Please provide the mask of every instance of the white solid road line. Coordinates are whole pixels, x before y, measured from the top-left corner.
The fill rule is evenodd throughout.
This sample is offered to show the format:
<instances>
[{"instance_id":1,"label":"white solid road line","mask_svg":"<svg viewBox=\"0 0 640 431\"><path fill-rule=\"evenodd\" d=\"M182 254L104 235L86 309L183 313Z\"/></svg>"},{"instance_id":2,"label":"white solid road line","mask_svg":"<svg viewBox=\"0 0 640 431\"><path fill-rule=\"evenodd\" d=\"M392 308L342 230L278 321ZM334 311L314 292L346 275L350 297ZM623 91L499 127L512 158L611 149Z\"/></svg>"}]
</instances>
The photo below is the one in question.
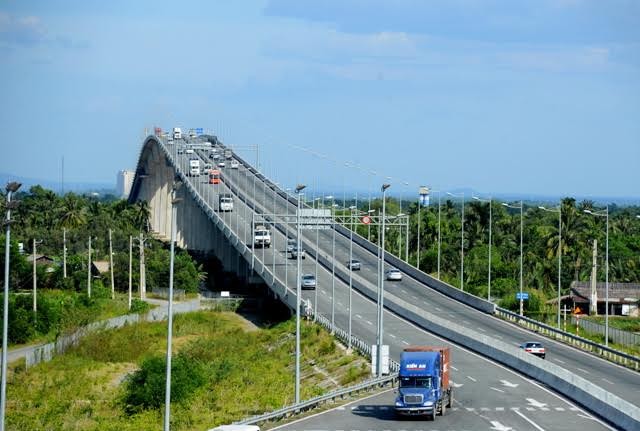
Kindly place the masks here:
<instances>
[{"instance_id":1,"label":"white solid road line","mask_svg":"<svg viewBox=\"0 0 640 431\"><path fill-rule=\"evenodd\" d=\"M520 416L528 422L538 430L541 431L545 431L544 429L527 417L518 410L514 410L514 412Z\"/></svg>"}]
</instances>

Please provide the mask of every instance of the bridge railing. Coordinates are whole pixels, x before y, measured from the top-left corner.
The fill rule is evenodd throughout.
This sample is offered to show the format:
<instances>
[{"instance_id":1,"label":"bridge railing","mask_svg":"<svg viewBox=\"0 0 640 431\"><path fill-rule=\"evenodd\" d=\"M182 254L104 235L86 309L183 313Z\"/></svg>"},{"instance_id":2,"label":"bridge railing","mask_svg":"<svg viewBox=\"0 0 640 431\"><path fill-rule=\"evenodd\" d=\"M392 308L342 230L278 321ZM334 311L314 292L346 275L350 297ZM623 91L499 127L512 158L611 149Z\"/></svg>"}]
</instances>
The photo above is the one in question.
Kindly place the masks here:
<instances>
[{"instance_id":1,"label":"bridge railing","mask_svg":"<svg viewBox=\"0 0 640 431\"><path fill-rule=\"evenodd\" d=\"M581 349L594 353L614 362L636 370L640 370L640 358L584 338L564 331L552 326L537 321L506 309L496 307L496 316L543 335L575 346Z\"/></svg>"}]
</instances>

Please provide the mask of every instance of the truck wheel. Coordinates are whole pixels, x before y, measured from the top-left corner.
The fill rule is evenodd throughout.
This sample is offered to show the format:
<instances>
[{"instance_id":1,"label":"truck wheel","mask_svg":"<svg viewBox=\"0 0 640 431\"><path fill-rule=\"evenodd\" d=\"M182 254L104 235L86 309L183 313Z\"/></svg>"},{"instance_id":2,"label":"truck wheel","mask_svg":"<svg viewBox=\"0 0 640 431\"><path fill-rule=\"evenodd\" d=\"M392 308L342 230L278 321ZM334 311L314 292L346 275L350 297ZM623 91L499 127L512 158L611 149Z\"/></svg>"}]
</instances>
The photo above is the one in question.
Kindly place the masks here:
<instances>
[{"instance_id":1,"label":"truck wheel","mask_svg":"<svg viewBox=\"0 0 640 431\"><path fill-rule=\"evenodd\" d=\"M450 390L446 406L450 408L452 407L452 403L453 399L452 390Z\"/></svg>"},{"instance_id":2,"label":"truck wheel","mask_svg":"<svg viewBox=\"0 0 640 431\"><path fill-rule=\"evenodd\" d=\"M443 417L446 413L447 406L444 404L442 404L440 412L441 417L442 415Z\"/></svg>"}]
</instances>

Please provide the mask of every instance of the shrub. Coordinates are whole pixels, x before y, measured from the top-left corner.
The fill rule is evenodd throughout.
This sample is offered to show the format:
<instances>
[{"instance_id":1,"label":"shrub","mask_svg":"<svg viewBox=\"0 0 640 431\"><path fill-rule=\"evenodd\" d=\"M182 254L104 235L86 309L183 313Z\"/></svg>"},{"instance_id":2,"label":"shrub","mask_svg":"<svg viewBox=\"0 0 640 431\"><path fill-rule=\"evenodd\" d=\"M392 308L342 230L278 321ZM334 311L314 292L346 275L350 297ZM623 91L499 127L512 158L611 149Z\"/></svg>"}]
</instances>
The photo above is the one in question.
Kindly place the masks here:
<instances>
[{"instance_id":1,"label":"shrub","mask_svg":"<svg viewBox=\"0 0 640 431\"><path fill-rule=\"evenodd\" d=\"M166 358L154 356L146 359L141 363L141 368L126 378L125 386L125 395L123 400L127 413L134 414L142 410L157 409L164 405L165 397L166 373ZM172 358L171 371L171 402L183 402L197 389L205 383L205 375L204 368L199 362L195 362L180 354Z\"/></svg>"}]
</instances>

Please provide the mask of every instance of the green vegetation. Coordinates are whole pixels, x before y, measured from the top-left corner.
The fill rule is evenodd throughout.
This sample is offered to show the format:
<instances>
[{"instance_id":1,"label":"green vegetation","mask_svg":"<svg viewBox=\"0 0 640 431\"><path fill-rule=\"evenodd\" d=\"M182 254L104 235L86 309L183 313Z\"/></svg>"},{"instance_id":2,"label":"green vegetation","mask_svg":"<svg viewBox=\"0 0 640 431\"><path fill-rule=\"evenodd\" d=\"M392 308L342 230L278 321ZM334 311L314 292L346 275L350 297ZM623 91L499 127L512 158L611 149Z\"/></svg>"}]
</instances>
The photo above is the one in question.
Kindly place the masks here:
<instances>
[{"instance_id":1,"label":"green vegetation","mask_svg":"<svg viewBox=\"0 0 640 431\"><path fill-rule=\"evenodd\" d=\"M35 342L46 342L55 340L59 335L71 332L92 322L130 313L145 313L150 307L148 303L136 299L132 300L132 310L128 311L128 298L124 295L119 295L112 301L110 294L110 290L100 286L94 286L91 299L84 292L78 293L73 291L45 290L38 293L38 313L33 313L32 295L26 294L9 294L9 318L8 341L12 344L21 344Z\"/></svg>"},{"instance_id":2,"label":"green vegetation","mask_svg":"<svg viewBox=\"0 0 640 431\"><path fill-rule=\"evenodd\" d=\"M543 321L555 315L554 306L545 303L557 297L558 215L538 208L538 203L524 202L523 231L523 284L530 297L525 303L525 315ZM604 252L606 229L604 217L596 217L583 213L585 209L594 209L594 202L586 201L577 204L574 198L564 198L562 202L562 295L567 294L572 280L589 280L591 268L592 241L598 239L598 280L605 280ZM497 200L492 203L492 271L491 296L502 306L515 311L519 308L514 294L519 290L520 258L520 210L503 207ZM634 216L640 213L639 207L620 208L613 204L609 208L609 280L615 282L640 282L640 222ZM464 289L483 298L487 298L489 205L475 200L465 203L464 230L465 242ZM410 216L409 262L416 266L418 221L420 224L420 268L433 275L437 275L438 235L438 203L421 209L419 221L416 201L409 204L405 201L402 210ZM460 244L461 212L460 203L442 199L441 205L441 279L455 286L460 286ZM396 255L405 250L405 231L400 239L398 228L390 228L385 235L386 249ZM400 213L399 201L390 198L386 204L387 215ZM356 229L364 237L368 236L368 227L361 225ZM371 209L381 210L381 199L371 202ZM371 227L371 240L377 241L377 229Z\"/></svg>"},{"instance_id":3,"label":"green vegetation","mask_svg":"<svg viewBox=\"0 0 640 431\"><path fill-rule=\"evenodd\" d=\"M51 429L98 430L156 430L161 428L163 415L166 335L166 321L134 325L91 334L66 354L27 370L20 368L13 369L8 382L7 428L15 430ZM294 363L295 339L292 334L296 323L291 320L266 329L246 330L246 323L232 313L198 312L176 316L174 323L174 352L172 360L172 430L204 429L292 404L294 392ZM330 334L306 321L302 326L301 397L305 399L336 388L337 384L353 383L368 375L369 369L363 358L356 356L345 359L345 353L335 345Z\"/></svg>"},{"instance_id":4,"label":"green vegetation","mask_svg":"<svg viewBox=\"0 0 640 431\"><path fill-rule=\"evenodd\" d=\"M129 240L133 237L132 270L132 287L137 291L139 284L139 237L144 236L147 290L151 291L153 287L167 287L169 277L169 246L150 237L148 231L149 207L146 202L129 203L109 196L102 200L70 193L60 196L39 186L34 186L27 192L19 192L13 197L21 203L12 213L10 263L10 290L11 316L9 343L22 343L50 339L66 329L118 314L127 314L126 300L111 301L110 272L99 274L94 270L92 274L92 298L87 297L88 238L92 237L92 261L109 261L109 232L111 228L114 266L114 284L116 293L125 295L129 287ZM175 260L175 288L195 294L205 273L186 251L178 249ZM28 260L33 250L33 239L43 242L37 244L37 254L53 258L53 264L36 264L38 298L38 313L32 311L33 266ZM145 312L147 305L141 302L133 301L132 312ZM66 234L67 253L65 278L63 263L63 238ZM0 279L4 279L4 253L0 253ZM18 242L24 245L25 254L19 254ZM2 195L0 210L4 211L5 199ZM0 236L0 243L5 243L4 231Z\"/></svg>"}]
</instances>

